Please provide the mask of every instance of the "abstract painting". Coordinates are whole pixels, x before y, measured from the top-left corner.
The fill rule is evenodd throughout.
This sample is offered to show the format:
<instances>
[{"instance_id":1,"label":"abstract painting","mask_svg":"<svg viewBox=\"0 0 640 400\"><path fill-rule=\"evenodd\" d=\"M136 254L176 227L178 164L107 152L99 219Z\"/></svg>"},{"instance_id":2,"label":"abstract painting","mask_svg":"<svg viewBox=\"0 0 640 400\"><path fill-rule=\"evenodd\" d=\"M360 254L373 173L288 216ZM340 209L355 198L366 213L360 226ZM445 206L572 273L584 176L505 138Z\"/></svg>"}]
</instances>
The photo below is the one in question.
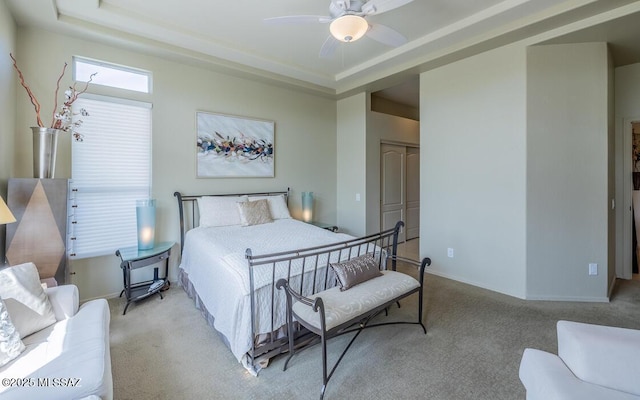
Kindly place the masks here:
<instances>
[{"instance_id":1,"label":"abstract painting","mask_svg":"<svg viewBox=\"0 0 640 400\"><path fill-rule=\"evenodd\" d=\"M272 121L198 111L196 115L197 145L196 154L196 173L198 178L266 177L274 177L274 137L275 125Z\"/></svg>"}]
</instances>

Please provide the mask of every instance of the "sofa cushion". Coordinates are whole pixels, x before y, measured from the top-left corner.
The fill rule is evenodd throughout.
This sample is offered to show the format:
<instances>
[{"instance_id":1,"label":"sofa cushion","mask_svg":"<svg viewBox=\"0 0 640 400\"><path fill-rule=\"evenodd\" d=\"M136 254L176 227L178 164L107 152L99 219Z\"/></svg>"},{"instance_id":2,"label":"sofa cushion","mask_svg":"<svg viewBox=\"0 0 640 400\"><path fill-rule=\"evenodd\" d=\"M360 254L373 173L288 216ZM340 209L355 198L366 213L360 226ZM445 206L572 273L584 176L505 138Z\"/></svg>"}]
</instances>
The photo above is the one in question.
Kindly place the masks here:
<instances>
[{"instance_id":1,"label":"sofa cushion","mask_svg":"<svg viewBox=\"0 0 640 400\"><path fill-rule=\"evenodd\" d=\"M54 379L67 379L66 384L55 386L51 384L32 387L0 387L0 396L3 400L24 398L43 399L78 399L92 395L96 395L103 399L111 399L113 395L109 340L109 324L110 316L107 302L103 299L89 301L82 305L75 316L58 322L24 339L26 349L22 355L6 366L0 369L0 378L32 378L41 382L54 382Z\"/></svg>"},{"instance_id":2,"label":"sofa cushion","mask_svg":"<svg viewBox=\"0 0 640 400\"><path fill-rule=\"evenodd\" d=\"M18 332L12 322L11 319L2 299L0 297L0 366L4 365L17 357L21 352L25 350L25 346L21 340Z\"/></svg>"},{"instance_id":3,"label":"sofa cushion","mask_svg":"<svg viewBox=\"0 0 640 400\"><path fill-rule=\"evenodd\" d=\"M51 304L41 285L39 275L36 266L32 263L26 263L15 266L6 268L0 271L0 295L4 300L8 311L12 321L19 333L21 338L23 338L56 322L55 315Z\"/></svg>"},{"instance_id":4,"label":"sofa cushion","mask_svg":"<svg viewBox=\"0 0 640 400\"><path fill-rule=\"evenodd\" d=\"M640 330L598 325L569 321L558 321L557 325L558 347L558 355L577 378L595 384L640 396L640 381L637 376L640 369Z\"/></svg>"},{"instance_id":5,"label":"sofa cushion","mask_svg":"<svg viewBox=\"0 0 640 400\"><path fill-rule=\"evenodd\" d=\"M526 348L523 354L519 370L519 377L526 390L526 400L533 400L636 400L639 398L632 394L614 390L578 379L566 365L561 358L554 354L531 348Z\"/></svg>"},{"instance_id":6,"label":"sofa cushion","mask_svg":"<svg viewBox=\"0 0 640 400\"><path fill-rule=\"evenodd\" d=\"M382 276L364 282L346 291L341 291L339 287L334 287L321 292L309 298L321 297L325 307L326 331L336 327L371 310L419 287L419 282L409 275L394 271L382 271ZM317 329L321 329L319 312L314 312L313 308L296 301L291 307L294 313Z\"/></svg>"}]
</instances>

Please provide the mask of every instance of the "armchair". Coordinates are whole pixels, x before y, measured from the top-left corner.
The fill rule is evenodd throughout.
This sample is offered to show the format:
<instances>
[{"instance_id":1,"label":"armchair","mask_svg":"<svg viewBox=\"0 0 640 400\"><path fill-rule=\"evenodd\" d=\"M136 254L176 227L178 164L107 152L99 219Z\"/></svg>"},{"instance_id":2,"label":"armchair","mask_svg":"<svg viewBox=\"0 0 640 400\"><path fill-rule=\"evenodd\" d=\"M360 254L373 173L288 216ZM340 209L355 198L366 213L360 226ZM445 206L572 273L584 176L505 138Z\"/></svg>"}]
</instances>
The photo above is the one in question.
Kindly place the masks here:
<instances>
[{"instance_id":1,"label":"armchair","mask_svg":"<svg viewBox=\"0 0 640 400\"><path fill-rule=\"evenodd\" d=\"M520 365L519 376L527 392L526 396L527 400L545 399L543 400L568 399L595 400L640 399L640 380L637 376L640 372L640 330L636 330L566 321L559 321L557 325L558 347L558 355L530 348L525 349Z\"/></svg>"}]
</instances>

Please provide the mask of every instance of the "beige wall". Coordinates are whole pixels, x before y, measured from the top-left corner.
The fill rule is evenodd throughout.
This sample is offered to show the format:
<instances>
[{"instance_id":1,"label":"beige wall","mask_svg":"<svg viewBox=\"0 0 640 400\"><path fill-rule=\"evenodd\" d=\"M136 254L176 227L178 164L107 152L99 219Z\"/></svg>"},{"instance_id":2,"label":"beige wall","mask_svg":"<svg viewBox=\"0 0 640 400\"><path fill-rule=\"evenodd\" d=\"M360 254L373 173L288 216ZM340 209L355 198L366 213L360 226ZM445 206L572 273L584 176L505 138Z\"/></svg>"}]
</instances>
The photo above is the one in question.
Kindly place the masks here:
<instances>
[{"instance_id":1,"label":"beige wall","mask_svg":"<svg viewBox=\"0 0 640 400\"><path fill-rule=\"evenodd\" d=\"M483 53L424 73L420 77L420 138L421 182L420 255L432 257L431 272L443 276L518 297L525 297L526 201L526 66L525 48L521 45L512 45ZM454 258L447 257L447 248L454 248Z\"/></svg>"},{"instance_id":2,"label":"beige wall","mask_svg":"<svg viewBox=\"0 0 640 400\"><path fill-rule=\"evenodd\" d=\"M2 115L0 118L0 196L6 200L7 182L13 171L14 149L15 115L16 76L14 75L12 63L8 53L15 53L16 47L16 26L7 8L5 2L0 2L0 89L0 110L2 110ZM0 265L4 263L5 250L5 226L0 225Z\"/></svg>"},{"instance_id":3,"label":"beige wall","mask_svg":"<svg viewBox=\"0 0 640 400\"><path fill-rule=\"evenodd\" d=\"M372 93L370 98L371 104L371 110L380 113L411 119L418 121L420 112L419 107L417 108L395 102L376 95Z\"/></svg>"},{"instance_id":4,"label":"beige wall","mask_svg":"<svg viewBox=\"0 0 640 400\"><path fill-rule=\"evenodd\" d=\"M366 231L366 151L362 150L366 148L366 118L368 110L368 97L365 92L337 101L337 201L338 217L337 222L341 230L347 233L358 236L364 235ZM359 200L355 197L359 195Z\"/></svg>"},{"instance_id":5,"label":"beige wall","mask_svg":"<svg viewBox=\"0 0 640 400\"><path fill-rule=\"evenodd\" d=\"M153 144L152 153L153 195L158 201L157 239L179 241L177 206L172 193L177 190L186 193L221 193L292 189L290 207L295 218L300 216L300 192L307 190L316 193L316 215L319 220L334 223L338 220L336 209L336 101L268 85L125 50L37 30L18 30L19 61L36 94L41 94L43 111L52 108L49 98L64 61L70 62L74 54L153 71L153 93L149 95L126 93L127 97L153 103ZM200 110L275 120L275 178L249 179L195 179L195 113ZM114 255L72 262L73 282L79 286L82 299L118 294L122 286L118 258ZM17 93L17 121L15 170L12 176L24 177L31 175L31 140L26 133L33 124L33 110L24 91ZM67 138L60 143L57 177L68 177L70 173L70 142ZM178 247L175 247L169 278L176 279ZM90 92L114 95L114 91L92 85ZM69 85L71 73L67 73L64 85Z\"/></svg>"},{"instance_id":6,"label":"beige wall","mask_svg":"<svg viewBox=\"0 0 640 400\"><path fill-rule=\"evenodd\" d=\"M608 297L609 265L608 234L609 218L608 167L609 163L608 144L609 117L608 112L609 71L608 50L604 42L566 45L533 46L529 48L527 54L527 298L606 301ZM588 276L588 263L598 263L598 276Z\"/></svg>"}]
</instances>

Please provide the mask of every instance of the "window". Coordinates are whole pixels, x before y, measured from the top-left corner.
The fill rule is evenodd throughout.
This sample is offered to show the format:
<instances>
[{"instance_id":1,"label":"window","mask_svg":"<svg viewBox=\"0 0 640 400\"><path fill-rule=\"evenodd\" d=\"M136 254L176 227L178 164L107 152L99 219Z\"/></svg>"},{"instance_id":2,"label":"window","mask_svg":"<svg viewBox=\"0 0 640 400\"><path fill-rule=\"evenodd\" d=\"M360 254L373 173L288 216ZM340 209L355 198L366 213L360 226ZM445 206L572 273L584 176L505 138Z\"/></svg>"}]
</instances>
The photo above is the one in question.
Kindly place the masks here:
<instances>
[{"instance_id":1,"label":"window","mask_svg":"<svg viewBox=\"0 0 640 400\"><path fill-rule=\"evenodd\" d=\"M97 73L92 79L91 84L95 84L147 93L151 93L151 73L148 71L127 67L105 62L78 57L73 57L73 81L88 82L92 74Z\"/></svg>"},{"instance_id":2,"label":"window","mask_svg":"<svg viewBox=\"0 0 640 400\"><path fill-rule=\"evenodd\" d=\"M73 104L73 109L85 108L90 115L82 118L83 123L78 130L83 136L83 142L72 142L72 178L69 185L70 218L68 251L71 258L83 258L114 254L117 248L136 245L136 200L150 198L151 174L151 104L101 96L94 96L85 94Z\"/></svg>"}]
</instances>

